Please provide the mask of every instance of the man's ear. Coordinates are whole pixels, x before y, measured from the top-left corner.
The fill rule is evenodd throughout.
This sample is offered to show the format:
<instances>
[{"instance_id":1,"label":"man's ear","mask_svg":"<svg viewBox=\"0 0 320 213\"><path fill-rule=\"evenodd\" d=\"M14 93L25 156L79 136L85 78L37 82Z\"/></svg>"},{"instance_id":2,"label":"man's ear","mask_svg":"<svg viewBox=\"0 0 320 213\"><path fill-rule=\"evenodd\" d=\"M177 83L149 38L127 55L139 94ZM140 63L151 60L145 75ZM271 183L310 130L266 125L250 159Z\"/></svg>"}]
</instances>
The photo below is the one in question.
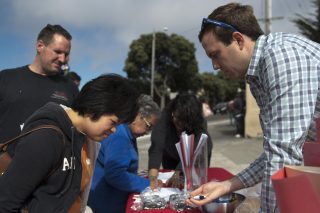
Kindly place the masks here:
<instances>
[{"instance_id":1,"label":"man's ear","mask_svg":"<svg viewBox=\"0 0 320 213\"><path fill-rule=\"evenodd\" d=\"M45 46L44 42L42 40L38 40L36 44L36 47L37 53L41 52Z\"/></svg>"},{"instance_id":2,"label":"man's ear","mask_svg":"<svg viewBox=\"0 0 320 213\"><path fill-rule=\"evenodd\" d=\"M241 51L244 47L244 43L245 41L243 35L239 32L233 32L232 36L233 38L237 43Z\"/></svg>"}]
</instances>

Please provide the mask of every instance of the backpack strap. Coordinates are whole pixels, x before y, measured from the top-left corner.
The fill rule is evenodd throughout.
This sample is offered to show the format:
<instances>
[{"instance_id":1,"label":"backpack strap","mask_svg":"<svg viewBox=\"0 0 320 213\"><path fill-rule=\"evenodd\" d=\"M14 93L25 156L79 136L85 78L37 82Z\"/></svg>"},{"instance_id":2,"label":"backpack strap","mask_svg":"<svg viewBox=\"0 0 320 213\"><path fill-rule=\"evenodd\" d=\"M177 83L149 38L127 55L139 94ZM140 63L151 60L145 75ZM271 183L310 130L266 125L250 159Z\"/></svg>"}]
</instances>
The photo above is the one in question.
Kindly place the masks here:
<instances>
[{"instance_id":1,"label":"backpack strap","mask_svg":"<svg viewBox=\"0 0 320 213\"><path fill-rule=\"evenodd\" d=\"M33 132L37 131L41 129L53 129L60 133L63 137L63 143L65 143L65 139L64 134L60 128L54 125L41 125L39 126L34 128L26 132L22 133L19 135L9 140L4 142L5 143L0 144L0 151L6 152L8 145L9 145L19 139L27 135L28 135Z\"/></svg>"},{"instance_id":2,"label":"backpack strap","mask_svg":"<svg viewBox=\"0 0 320 213\"><path fill-rule=\"evenodd\" d=\"M43 129L52 129L56 131L62 135L63 139L63 146L65 143L65 136L61 129L58 127L54 125L39 125L41 126L36 127L13 138L7 141L2 144L0 144L0 153L2 152L6 152L8 146L11 144L15 142L19 139L36 131ZM58 163L58 164L54 169L50 171L44 180L48 179L55 171L59 169L60 165L60 163ZM9 162L11 162L11 157L9 154L5 153L9 158ZM1 173L0 175L1 177Z\"/></svg>"}]
</instances>

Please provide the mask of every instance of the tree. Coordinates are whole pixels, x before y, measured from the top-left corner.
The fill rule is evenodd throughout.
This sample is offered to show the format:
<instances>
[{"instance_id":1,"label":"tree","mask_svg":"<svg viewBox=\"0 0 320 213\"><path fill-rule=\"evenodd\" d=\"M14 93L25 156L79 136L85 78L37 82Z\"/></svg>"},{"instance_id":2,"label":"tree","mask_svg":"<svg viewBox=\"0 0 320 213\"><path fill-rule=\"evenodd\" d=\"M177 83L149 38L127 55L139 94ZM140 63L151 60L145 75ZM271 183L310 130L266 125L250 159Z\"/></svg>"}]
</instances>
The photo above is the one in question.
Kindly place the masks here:
<instances>
[{"instance_id":1,"label":"tree","mask_svg":"<svg viewBox=\"0 0 320 213\"><path fill-rule=\"evenodd\" d=\"M211 72L206 72L199 74L201 81L202 88L200 94L201 98L208 101L209 105L211 106L215 105L220 102L224 102L229 101L233 99L237 93L237 89L240 88L243 90L245 89L245 83L243 79L235 80L236 79L231 79L225 76L222 72L217 72L219 73L215 74Z\"/></svg>"},{"instance_id":2,"label":"tree","mask_svg":"<svg viewBox=\"0 0 320 213\"><path fill-rule=\"evenodd\" d=\"M302 15L298 14L297 15L299 18L293 20L293 21L300 30L301 33L310 39L316 42L320 43L320 0L315 0L313 1L312 1L314 5L317 9L316 10L316 14L309 14L313 17L316 17L316 20L314 20L310 18L303 17Z\"/></svg>"},{"instance_id":3,"label":"tree","mask_svg":"<svg viewBox=\"0 0 320 213\"><path fill-rule=\"evenodd\" d=\"M161 105L163 108L165 98L167 97L169 92L193 91L196 92L200 85L200 80L197 75L198 71L198 67L195 55L195 49L194 44L190 42L182 36L175 34L168 35L161 32L156 32L155 53L155 76L154 80L155 92L161 99ZM124 70L127 74L128 78L133 80L144 91L140 91L148 94L151 90L145 90L145 85L150 85L151 75L152 38L153 38L152 34L148 34L144 35L141 35L139 39L135 40L131 43L129 52L125 64Z\"/></svg>"}]
</instances>

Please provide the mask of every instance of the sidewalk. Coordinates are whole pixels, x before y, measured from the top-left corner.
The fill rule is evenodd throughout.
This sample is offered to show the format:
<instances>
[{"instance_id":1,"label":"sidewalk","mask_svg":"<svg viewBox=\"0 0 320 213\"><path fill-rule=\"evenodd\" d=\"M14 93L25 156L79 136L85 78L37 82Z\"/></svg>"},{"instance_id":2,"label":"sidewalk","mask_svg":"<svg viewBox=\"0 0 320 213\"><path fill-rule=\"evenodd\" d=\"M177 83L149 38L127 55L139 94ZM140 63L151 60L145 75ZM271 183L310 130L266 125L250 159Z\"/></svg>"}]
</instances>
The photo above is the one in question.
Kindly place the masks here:
<instances>
[{"instance_id":1,"label":"sidewalk","mask_svg":"<svg viewBox=\"0 0 320 213\"><path fill-rule=\"evenodd\" d=\"M251 163L258 157L260 156L263 150L262 138L235 138L235 127L230 124L230 120L225 120L218 122L210 122L208 125L208 130L213 142L213 147L211 160L210 165L212 167L221 167L229 171L234 174L238 173L245 168Z\"/></svg>"},{"instance_id":2,"label":"sidewalk","mask_svg":"<svg viewBox=\"0 0 320 213\"><path fill-rule=\"evenodd\" d=\"M235 127L230 124L230 120L227 118L220 118L208 121L208 130L213 142L213 147L211 160L210 165L212 167L221 167L235 174L245 168L262 153L263 148L262 143L262 138L234 138L235 131ZM139 158L139 170L146 170L148 166L148 149L150 145L150 135L148 135L138 139Z\"/></svg>"}]
</instances>

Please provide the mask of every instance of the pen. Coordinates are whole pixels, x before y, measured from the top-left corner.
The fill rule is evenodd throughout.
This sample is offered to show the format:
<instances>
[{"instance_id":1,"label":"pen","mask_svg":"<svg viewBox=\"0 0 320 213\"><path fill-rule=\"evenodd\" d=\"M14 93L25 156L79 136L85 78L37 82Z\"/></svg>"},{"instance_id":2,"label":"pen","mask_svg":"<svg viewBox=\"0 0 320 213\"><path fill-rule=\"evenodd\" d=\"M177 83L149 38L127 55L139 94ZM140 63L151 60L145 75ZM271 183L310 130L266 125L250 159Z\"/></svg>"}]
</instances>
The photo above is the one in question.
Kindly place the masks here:
<instances>
[{"instance_id":1,"label":"pen","mask_svg":"<svg viewBox=\"0 0 320 213\"><path fill-rule=\"evenodd\" d=\"M202 200L206 198L204 195L199 195L192 197L196 200Z\"/></svg>"}]
</instances>

